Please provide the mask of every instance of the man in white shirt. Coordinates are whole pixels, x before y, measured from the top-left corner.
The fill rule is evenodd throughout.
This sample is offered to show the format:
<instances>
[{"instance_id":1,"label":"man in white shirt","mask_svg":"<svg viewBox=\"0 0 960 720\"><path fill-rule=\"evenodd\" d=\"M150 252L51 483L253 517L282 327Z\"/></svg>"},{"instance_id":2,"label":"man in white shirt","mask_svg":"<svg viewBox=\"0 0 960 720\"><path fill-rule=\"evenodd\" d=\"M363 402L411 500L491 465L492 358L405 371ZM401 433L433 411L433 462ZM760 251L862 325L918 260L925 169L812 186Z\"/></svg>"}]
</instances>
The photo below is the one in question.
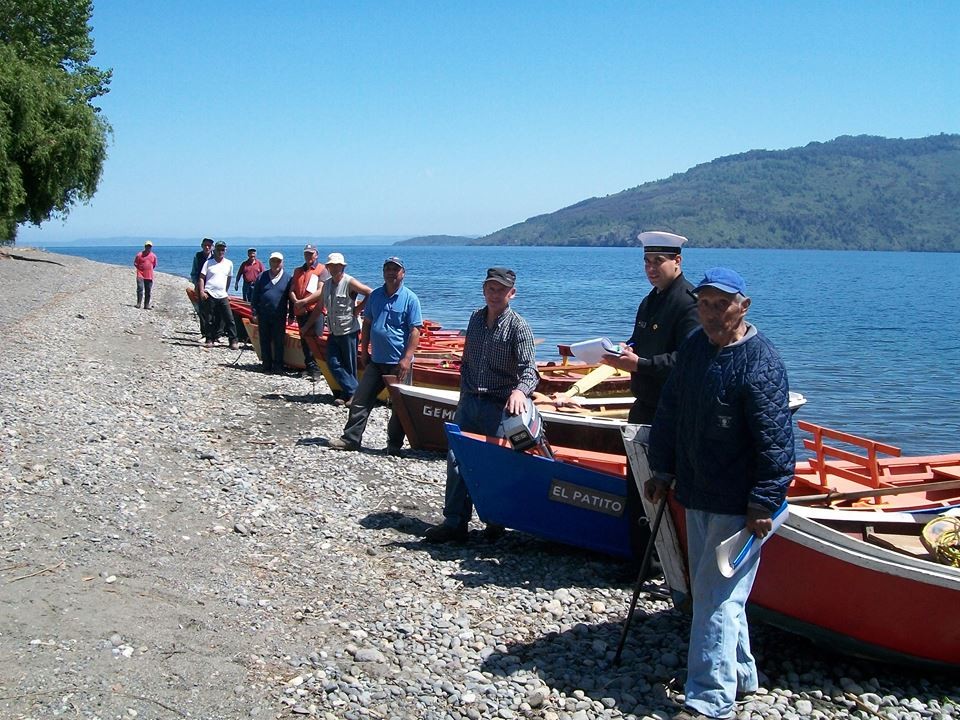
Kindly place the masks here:
<instances>
[{"instance_id":1,"label":"man in white shirt","mask_svg":"<svg viewBox=\"0 0 960 720\"><path fill-rule=\"evenodd\" d=\"M197 290L202 312L207 313L205 347L210 349L218 338L221 327L228 337L231 349L239 349L235 324L228 300L228 291L233 273L233 263L224 256L227 248L225 241L217 241L214 247L213 255L204 263L200 271Z\"/></svg>"}]
</instances>

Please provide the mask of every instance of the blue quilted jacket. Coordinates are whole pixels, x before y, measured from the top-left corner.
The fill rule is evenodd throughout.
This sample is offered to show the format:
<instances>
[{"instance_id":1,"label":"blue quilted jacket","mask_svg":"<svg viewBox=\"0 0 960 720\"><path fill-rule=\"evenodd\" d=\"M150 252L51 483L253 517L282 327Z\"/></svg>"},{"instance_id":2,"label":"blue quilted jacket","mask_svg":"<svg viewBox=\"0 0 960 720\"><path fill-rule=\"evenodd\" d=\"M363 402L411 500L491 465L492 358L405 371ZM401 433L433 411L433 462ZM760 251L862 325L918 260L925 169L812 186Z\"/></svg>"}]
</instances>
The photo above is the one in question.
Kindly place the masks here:
<instances>
[{"instance_id":1,"label":"blue quilted jacket","mask_svg":"<svg viewBox=\"0 0 960 720\"><path fill-rule=\"evenodd\" d=\"M720 349L710 343L702 329L695 332L681 346L675 366L664 387L650 437L650 464L652 471L676 475L676 499L686 508L724 514L746 514L747 504L773 511L781 505L794 473L795 459L793 425L788 403L788 382L785 367L773 345L751 326L742 342Z\"/></svg>"}]
</instances>

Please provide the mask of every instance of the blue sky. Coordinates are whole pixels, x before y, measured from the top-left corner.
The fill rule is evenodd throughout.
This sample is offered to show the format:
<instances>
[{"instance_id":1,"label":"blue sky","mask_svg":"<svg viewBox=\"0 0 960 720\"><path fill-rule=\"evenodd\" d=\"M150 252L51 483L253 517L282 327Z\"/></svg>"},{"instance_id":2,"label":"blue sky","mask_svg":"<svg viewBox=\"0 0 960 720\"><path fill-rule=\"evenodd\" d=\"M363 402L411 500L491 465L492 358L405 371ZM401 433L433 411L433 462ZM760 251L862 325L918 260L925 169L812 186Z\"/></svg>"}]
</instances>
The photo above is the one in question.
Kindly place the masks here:
<instances>
[{"instance_id":1,"label":"blue sky","mask_svg":"<svg viewBox=\"0 0 960 720\"><path fill-rule=\"evenodd\" d=\"M93 21L97 65L114 69L111 92L99 102L114 131L101 186L92 202L38 229L22 225L17 242L47 244L80 238L123 236L189 237L212 236L485 234L535 215L685 171L694 165L750 149L783 149L851 133L911 138L960 130L960 2L500 2L157 1L96 0Z\"/></svg>"}]
</instances>

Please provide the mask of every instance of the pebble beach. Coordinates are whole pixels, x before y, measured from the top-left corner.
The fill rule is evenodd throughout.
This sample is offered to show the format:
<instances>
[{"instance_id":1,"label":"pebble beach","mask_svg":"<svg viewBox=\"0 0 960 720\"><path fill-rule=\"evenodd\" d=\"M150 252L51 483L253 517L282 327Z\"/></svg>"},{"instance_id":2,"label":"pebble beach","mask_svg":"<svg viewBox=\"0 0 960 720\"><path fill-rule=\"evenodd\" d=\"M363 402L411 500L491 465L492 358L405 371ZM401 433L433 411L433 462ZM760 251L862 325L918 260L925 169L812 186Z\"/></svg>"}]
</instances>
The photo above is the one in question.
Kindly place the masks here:
<instances>
[{"instance_id":1,"label":"pebble beach","mask_svg":"<svg viewBox=\"0 0 960 720\"><path fill-rule=\"evenodd\" d=\"M335 406L324 380L261 374L253 350L203 349L183 278L157 273L152 310L136 310L134 270L18 247L0 249L0 685L0 719L49 718L378 718L574 720L671 717L681 707L688 618L672 607L658 580L642 595L620 667L611 665L633 588L626 567L614 560L511 532L497 542L485 542L477 522L466 545L422 545L422 534L441 515L446 461L438 454L410 450L403 459L386 455L387 407L374 410L359 453L335 452L325 443L341 433L348 411ZM763 688L737 706L740 720L831 718L960 720L960 678L849 658L756 622L750 627ZM432 299L420 296L428 318Z\"/></svg>"}]
</instances>

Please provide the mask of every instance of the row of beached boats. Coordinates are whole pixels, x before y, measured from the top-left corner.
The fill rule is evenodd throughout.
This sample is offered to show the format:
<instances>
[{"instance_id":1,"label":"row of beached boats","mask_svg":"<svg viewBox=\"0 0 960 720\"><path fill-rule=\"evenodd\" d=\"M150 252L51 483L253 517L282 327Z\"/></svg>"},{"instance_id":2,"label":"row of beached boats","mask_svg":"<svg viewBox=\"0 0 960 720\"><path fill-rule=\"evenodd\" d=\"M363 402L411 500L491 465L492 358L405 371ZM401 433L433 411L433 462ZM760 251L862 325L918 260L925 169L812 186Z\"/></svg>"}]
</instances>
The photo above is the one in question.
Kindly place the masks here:
<instances>
[{"instance_id":1,"label":"row of beached boats","mask_svg":"<svg viewBox=\"0 0 960 720\"><path fill-rule=\"evenodd\" d=\"M750 599L750 612L764 621L854 655L939 668L960 670L960 569L951 565L960 553L960 453L905 458L897 447L799 420L811 458L798 464L788 496L789 512L776 534L764 545L759 572ZM560 392L575 396L579 406L558 409L548 400L540 409L551 452L515 451L505 439L468 434L452 424L459 395L458 357L464 341L461 333L427 323L411 384L393 381L388 395L414 449L454 451L480 519L549 540L622 558L631 557L625 487L631 477L640 487L649 476L646 454L647 427L628 424L630 377L569 361L566 347L560 346L562 361L538 368L546 381L537 389L545 395ZM683 510L671 497L655 541L672 600L681 608L689 604ZM284 360L293 370L304 366L298 329L289 325ZM249 306L231 298L231 304L259 355L257 327L249 323ZM325 337L307 339L329 384L337 387L325 363ZM794 412L807 402L802 395L790 393ZM652 522L656 509L644 499L645 510Z\"/></svg>"}]
</instances>

